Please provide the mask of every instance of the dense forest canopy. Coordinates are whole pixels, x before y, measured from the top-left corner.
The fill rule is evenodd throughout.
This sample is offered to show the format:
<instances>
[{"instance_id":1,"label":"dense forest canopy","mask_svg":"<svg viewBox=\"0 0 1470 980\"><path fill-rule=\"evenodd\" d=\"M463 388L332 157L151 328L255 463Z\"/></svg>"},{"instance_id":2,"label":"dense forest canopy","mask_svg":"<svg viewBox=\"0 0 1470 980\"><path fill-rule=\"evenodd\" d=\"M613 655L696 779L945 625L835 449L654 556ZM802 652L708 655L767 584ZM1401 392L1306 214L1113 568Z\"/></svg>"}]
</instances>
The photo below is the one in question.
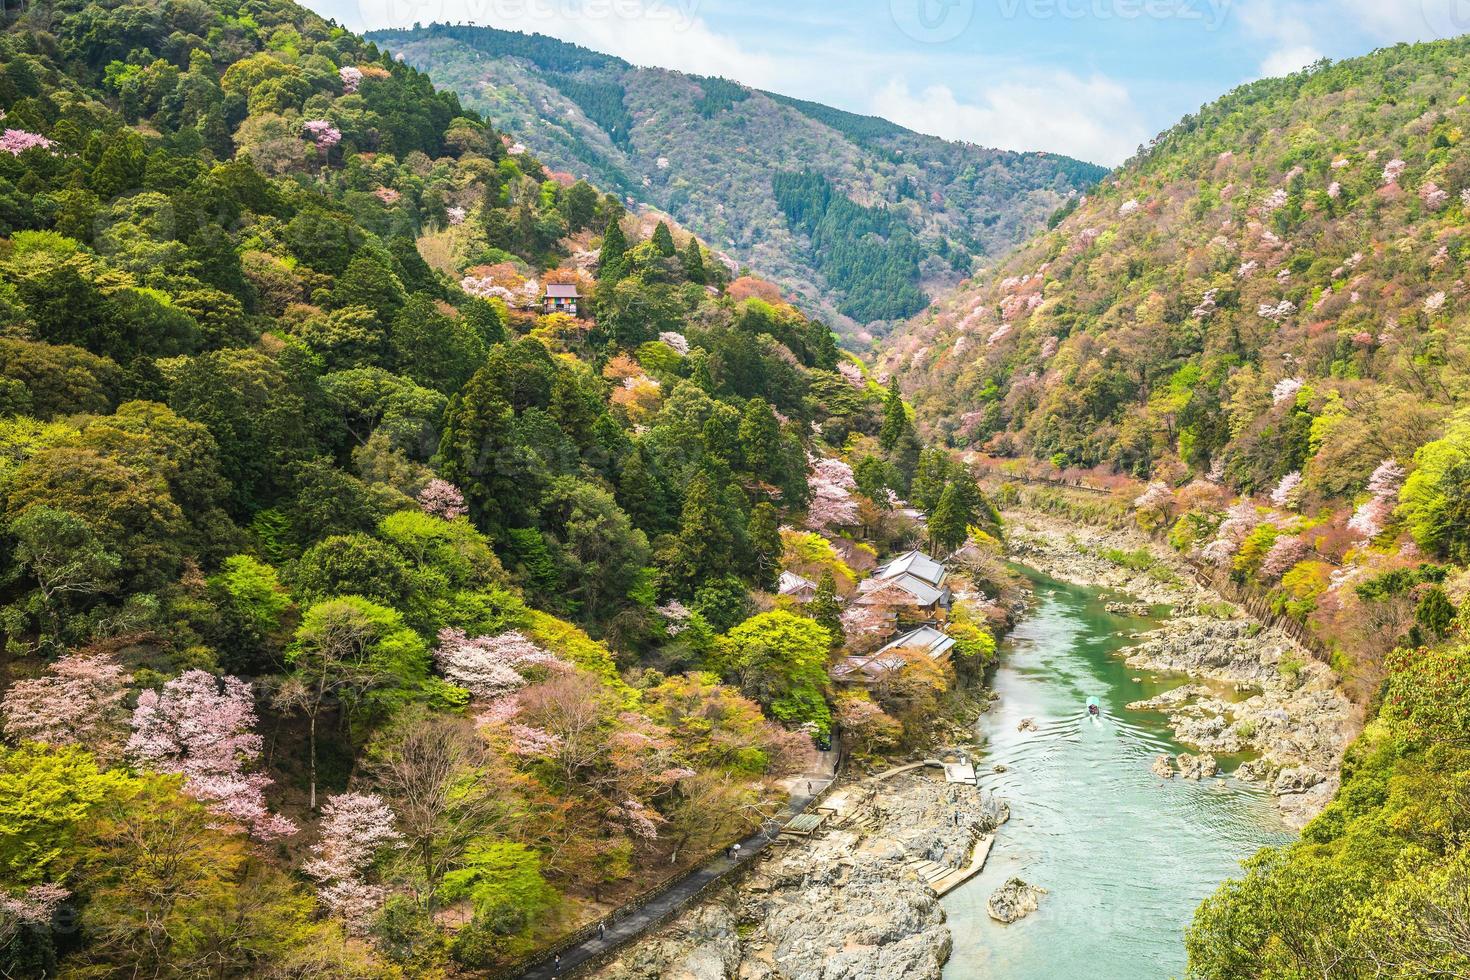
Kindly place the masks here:
<instances>
[{"instance_id":1,"label":"dense forest canopy","mask_svg":"<svg viewBox=\"0 0 1470 980\"><path fill-rule=\"evenodd\" d=\"M1463 976L1470 965L1463 924L1470 909L1470 854L1463 828L1470 657L1464 630L1470 611L1470 309L1466 305L1470 163L1464 136L1470 124L1470 37L1385 50L1239 88L1163 134L1085 198L1060 209L1031 243L911 322L886 355L930 433L1013 471L1118 485L1120 474L1139 480L1127 497L1133 516L1199 562L1247 588L1327 654L1371 720L1345 762L1343 790L1294 847L1263 855L1203 906L1189 940L1192 974L1207 978Z\"/></svg>"},{"instance_id":2,"label":"dense forest canopy","mask_svg":"<svg viewBox=\"0 0 1470 980\"><path fill-rule=\"evenodd\" d=\"M780 778L801 768L844 716L862 747L916 744L934 726L950 669L894 691L835 693L827 669L845 647L839 602L881 550L920 539L903 494L941 515L930 541L949 550L994 516L969 474L917 440L907 408L766 281L730 276L700 240L583 182L563 178L415 69L287 0L60 0L6 8L0 49L0 615L0 972L16 976L403 976L503 967L665 874L754 829L785 801ZM995 645L983 614L957 628L964 669L982 671ZM821 583L809 606L773 594L788 566ZM735 95L711 83L711 111Z\"/></svg>"}]
</instances>

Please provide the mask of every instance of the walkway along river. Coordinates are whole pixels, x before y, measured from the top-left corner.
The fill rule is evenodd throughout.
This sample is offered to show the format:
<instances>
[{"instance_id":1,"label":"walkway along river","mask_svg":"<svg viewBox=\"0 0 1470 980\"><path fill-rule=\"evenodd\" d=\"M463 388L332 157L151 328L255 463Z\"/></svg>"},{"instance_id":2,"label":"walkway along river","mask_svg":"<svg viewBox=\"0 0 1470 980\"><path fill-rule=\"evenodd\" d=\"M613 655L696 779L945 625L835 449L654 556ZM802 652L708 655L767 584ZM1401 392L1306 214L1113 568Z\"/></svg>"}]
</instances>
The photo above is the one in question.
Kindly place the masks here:
<instances>
[{"instance_id":1,"label":"walkway along river","mask_svg":"<svg viewBox=\"0 0 1470 980\"><path fill-rule=\"evenodd\" d=\"M1145 980L1181 976L1185 965L1182 935L1198 903L1258 848L1291 839L1265 790L1228 779L1162 779L1150 772L1150 763L1158 754L1193 751L1173 740L1165 717L1125 707L1186 682L1184 677L1137 672L1115 655L1131 634L1154 626L1151 621L1108 614L1100 592L1034 576L1037 605L1004 643L993 683L1000 699L978 725L986 747L978 766L979 783L1010 803L1012 818L999 834L984 873L944 898L954 945L945 980L1000 977L1016 980L1086 977L1090 980ZM1009 926L995 922L986 914L986 897L1012 875L1049 890L1036 913ZM1089 718L1084 704L1090 695L1102 701L1101 718ZM1220 756L1220 769L1228 775L1241 759ZM1035 722L1035 731L1017 729L1027 717Z\"/></svg>"}]
</instances>

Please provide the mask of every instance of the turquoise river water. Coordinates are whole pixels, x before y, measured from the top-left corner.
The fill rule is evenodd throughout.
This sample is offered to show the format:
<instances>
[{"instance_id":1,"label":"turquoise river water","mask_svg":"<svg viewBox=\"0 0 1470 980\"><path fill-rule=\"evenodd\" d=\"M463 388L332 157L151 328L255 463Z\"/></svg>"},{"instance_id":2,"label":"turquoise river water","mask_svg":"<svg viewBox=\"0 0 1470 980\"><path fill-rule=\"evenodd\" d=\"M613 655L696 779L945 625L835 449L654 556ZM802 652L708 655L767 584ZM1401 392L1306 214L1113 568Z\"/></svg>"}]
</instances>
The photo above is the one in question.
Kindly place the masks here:
<instances>
[{"instance_id":1,"label":"turquoise river water","mask_svg":"<svg viewBox=\"0 0 1470 980\"><path fill-rule=\"evenodd\" d=\"M1258 848L1291 839L1266 793L1228 779L1161 781L1148 770L1154 755L1189 750L1174 741L1162 714L1128 711L1126 705L1176 686L1185 679L1131 670L1116 653L1150 621L1107 614L1101 593L1035 577L1037 605L1003 644L993 684L1001 698L978 724L985 750L977 766L981 784L1009 802L1013 816L1000 831L984 872L943 899L955 943L945 980L1000 978L1007 980L1147 980L1182 976L1185 964L1182 936L1196 905ZM1005 926L988 918L984 900L1012 874L1049 890L1036 913ZM1104 706L1100 720L1086 716L1086 697L1096 695ZM1020 733L1018 723L1032 717L1039 730ZM1231 772L1239 759L1220 758L1222 771Z\"/></svg>"}]
</instances>

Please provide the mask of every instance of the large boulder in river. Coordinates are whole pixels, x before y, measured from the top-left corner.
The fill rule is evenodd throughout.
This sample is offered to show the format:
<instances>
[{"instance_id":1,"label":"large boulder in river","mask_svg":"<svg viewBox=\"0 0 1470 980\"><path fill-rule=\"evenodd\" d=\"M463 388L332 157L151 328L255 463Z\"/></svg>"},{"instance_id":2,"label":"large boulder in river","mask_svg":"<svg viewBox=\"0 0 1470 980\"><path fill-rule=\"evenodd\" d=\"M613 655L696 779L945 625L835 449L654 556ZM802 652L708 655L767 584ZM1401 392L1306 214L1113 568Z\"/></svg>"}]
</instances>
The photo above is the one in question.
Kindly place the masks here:
<instances>
[{"instance_id":1,"label":"large boulder in river","mask_svg":"<svg viewBox=\"0 0 1470 980\"><path fill-rule=\"evenodd\" d=\"M1177 761L1181 776L1185 779L1197 780L1214 776L1218 771L1218 766L1215 757L1207 753L1202 753L1196 756L1188 753L1182 753L1177 756Z\"/></svg>"},{"instance_id":2,"label":"large boulder in river","mask_svg":"<svg viewBox=\"0 0 1470 980\"><path fill-rule=\"evenodd\" d=\"M1030 884L1017 877L1012 877L993 892L987 901L987 911L991 918L1003 923L1012 923L1037 910L1041 894L1046 894L1046 889Z\"/></svg>"},{"instance_id":3,"label":"large boulder in river","mask_svg":"<svg viewBox=\"0 0 1470 980\"><path fill-rule=\"evenodd\" d=\"M1167 779L1172 778L1174 774L1173 766L1169 756L1160 754L1156 757L1151 766L1151 771L1160 778Z\"/></svg>"}]
</instances>

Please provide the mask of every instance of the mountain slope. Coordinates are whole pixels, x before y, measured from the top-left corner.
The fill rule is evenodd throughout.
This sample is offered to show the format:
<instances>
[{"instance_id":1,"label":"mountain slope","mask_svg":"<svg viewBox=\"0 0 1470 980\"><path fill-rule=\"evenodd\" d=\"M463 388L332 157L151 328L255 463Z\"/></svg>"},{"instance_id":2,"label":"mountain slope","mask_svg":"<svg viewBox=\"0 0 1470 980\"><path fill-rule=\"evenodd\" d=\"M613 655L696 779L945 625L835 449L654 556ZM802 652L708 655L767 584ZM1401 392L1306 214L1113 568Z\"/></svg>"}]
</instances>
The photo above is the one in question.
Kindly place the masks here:
<instances>
[{"instance_id":1,"label":"mountain slope","mask_svg":"<svg viewBox=\"0 0 1470 980\"><path fill-rule=\"evenodd\" d=\"M754 90L725 80L645 68L553 39L486 28L435 25L414 30L373 32L368 37L396 52L523 140L550 165L663 209L703 238L787 288L852 335L860 324L901 319L924 307L924 293L955 283L978 257L999 255L1033 231L1069 192L1090 186L1105 169L1050 154L1001 152L920 135L888 122ZM791 186L772 188L783 175Z\"/></svg>"},{"instance_id":2,"label":"mountain slope","mask_svg":"<svg viewBox=\"0 0 1470 980\"><path fill-rule=\"evenodd\" d=\"M626 209L585 182L565 181L417 70L288 0L45 0L0 8L0 976L397 977L496 974L653 884L758 829L844 709L880 746L929 740L950 668L892 695L835 697L827 668L844 649L838 602L878 553L913 544L921 531L891 494L916 482L934 540L952 550L989 509L970 476L919 445L902 405L768 282L730 278L695 237ZM958 627L954 662L980 671L995 646L982 610ZM820 580L810 608L772 594L788 563ZM895 626L868 615L856 642L884 641Z\"/></svg>"},{"instance_id":3,"label":"mountain slope","mask_svg":"<svg viewBox=\"0 0 1470 980\"><path fill-rule=\"evenodd\" d=\"M1468 975L1470 958L1461 925L1470 911L1470 842L1461 825L1470 752L1470 306L1466 284L1470 200L1469 38L1391 49L1242 87L1182 121L991 272L962 286L896 334L883 360L911 396L924 427L1003 471L1053 476L1060 470L1120 486L1111 504L1254 595L1275 614L1296 620L1370 715L1369 726L1346 758L1339 796L1292 847L1263 855L1203 906L1189 939L1191 975L1202 978ZM1037 491L1037 501L1065 507L1057 491Z\"/></svg>"}]
</instances>

